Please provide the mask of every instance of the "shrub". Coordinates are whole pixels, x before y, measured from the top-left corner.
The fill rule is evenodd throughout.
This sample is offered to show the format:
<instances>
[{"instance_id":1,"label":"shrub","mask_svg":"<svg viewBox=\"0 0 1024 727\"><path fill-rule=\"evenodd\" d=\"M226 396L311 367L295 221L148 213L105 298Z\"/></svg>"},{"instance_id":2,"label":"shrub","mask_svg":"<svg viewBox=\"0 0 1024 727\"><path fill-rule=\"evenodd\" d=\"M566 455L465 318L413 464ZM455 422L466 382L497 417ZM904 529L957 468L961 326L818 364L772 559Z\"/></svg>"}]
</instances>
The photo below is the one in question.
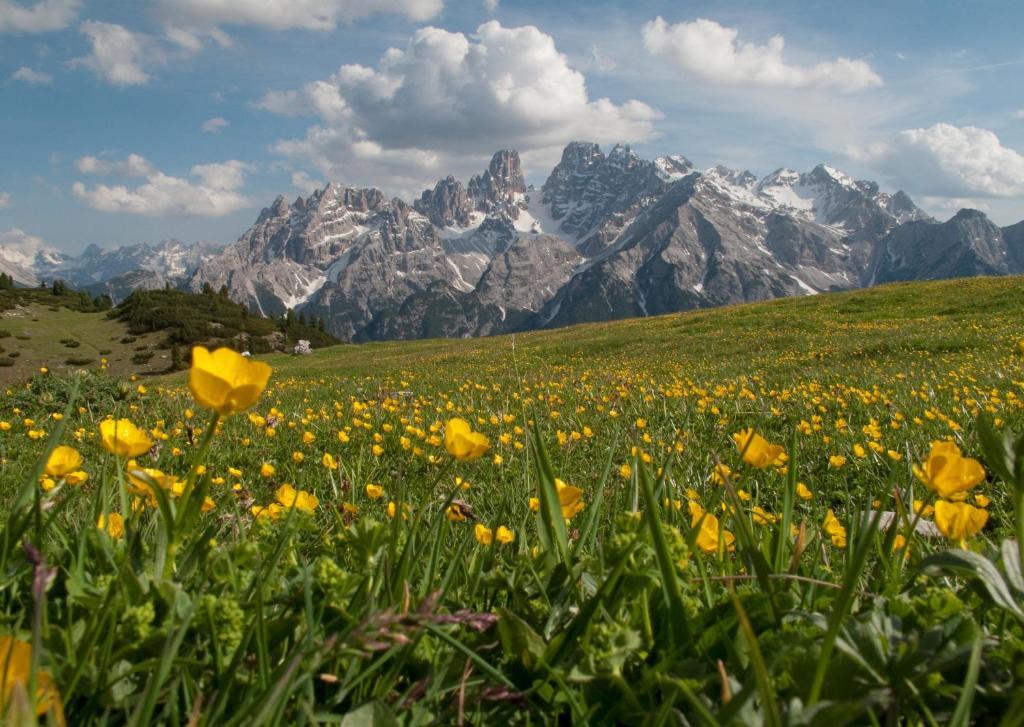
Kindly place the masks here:
<instances>
[{"instance_id":1,"label":"shrub","mask_svg":"<svg viewBox=\"0 0 1024 727\"><path fill-rule=\"evenodd\" d=\"M84 366L94 364L96 359L86 356L80 356L78 357L70 357L65 360L65 363L72 366Z\"/></svg>"}]
</instances>

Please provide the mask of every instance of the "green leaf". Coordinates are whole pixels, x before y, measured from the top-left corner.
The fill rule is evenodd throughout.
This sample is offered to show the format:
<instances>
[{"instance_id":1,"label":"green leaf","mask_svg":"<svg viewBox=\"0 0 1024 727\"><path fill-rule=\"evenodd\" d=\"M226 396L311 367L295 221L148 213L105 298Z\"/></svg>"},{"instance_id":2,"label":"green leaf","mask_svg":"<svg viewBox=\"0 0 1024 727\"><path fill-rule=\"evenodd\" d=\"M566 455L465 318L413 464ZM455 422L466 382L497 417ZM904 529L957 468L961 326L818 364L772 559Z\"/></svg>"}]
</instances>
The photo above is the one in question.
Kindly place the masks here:
<instances>
[{"instance_id":1,"label":"green leaf","mask_svg":"<svg viewBox=\"0 0 1024 727\"><path fill-rule=\"evenodd\" d=\"M927 575L953 575L980 581L993 603L1007 611L1024 622L1024 612L1018 604L1005 580L993 563L979 554L961 549L937 553L924 558L919 567L920 571Z\"/></svg>"},{"instance_id":2,"label":"green leaf","mask_svg":"<svg viewBox=\"0 0 1024 727\"><path fill-rule=\"evenodd\" d=\"M396 727L399 723L391 709L385 703L375 701L363 705L356 709L345 714L339 723L340 727Z\"/></svg>"},{"instance_id":3,"label":"green leaf","mask_svg":"<svg viewBox=\"0 0 1024 727\"><path fill-rule=\"evenodd\" d=\"M509 655L518 659L527 670L534 671L542 661L546 646L544 640L524 621L511 611L506 609L498 609L498 631L504 651Z\"/></svg>"}]
</instances>

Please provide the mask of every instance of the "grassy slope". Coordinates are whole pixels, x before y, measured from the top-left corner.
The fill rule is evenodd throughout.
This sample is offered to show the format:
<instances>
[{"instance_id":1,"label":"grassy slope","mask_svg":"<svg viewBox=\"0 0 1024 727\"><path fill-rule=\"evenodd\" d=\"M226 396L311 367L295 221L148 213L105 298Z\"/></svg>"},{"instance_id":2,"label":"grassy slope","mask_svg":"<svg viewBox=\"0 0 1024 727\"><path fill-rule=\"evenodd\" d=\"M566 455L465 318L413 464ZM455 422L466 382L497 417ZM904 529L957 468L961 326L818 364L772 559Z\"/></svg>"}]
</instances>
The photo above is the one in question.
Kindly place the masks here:
<instances>
[{"instance_id":1,"label":"grassy slope","mask_svg":"<svg viewBox=\"0 0 1024 727\"><path fill-rule=\"evenodd\" d=\"M33 305L28 307L5 311L0 316L0 329L12 334L0 340L6 354L13 351L20 352L14 366L0 368L0 385L8 385L28 378L42 366L46 366L56 373L83 367L65 364L68 357L90 357L94 362L84 367L98 369L101 358L107 358L110 373L121 376L133 373L149 373L164 370L168 366L167 351L161 351L155 354L148 364L132 364L131 359L137 347L156 344L163 334L138 336L136 341L128 344L119 342L128 335L126 324L108 320L106 312L79 312L64 308L53 310L45 306ZM70 349L60 342L66 338L73 338L82 344ZM101 355L101 351L111 352Z\"/></svg>"},{"instance_id":2,"label":"grassy slope","mask_svg":"<svg viewBox=\"0 0 1024 727\"><path fill-rule=\"evenodd\" d=\"M515 363L524 372L538 367L642 365L687 369L690 373L718 378L764 370L776 375L797 373L804 378L850 370L885 368L924 356L950 354L974 356L1003 351L1024 332L1024 276L891 285L869 290L780 300L763 303L479 339L375 343L334 347L300 359L287 356L267 357L281 375L315 375L339 373L378 375L434 367L511 372Z\"/></svg>"}]
</instances>

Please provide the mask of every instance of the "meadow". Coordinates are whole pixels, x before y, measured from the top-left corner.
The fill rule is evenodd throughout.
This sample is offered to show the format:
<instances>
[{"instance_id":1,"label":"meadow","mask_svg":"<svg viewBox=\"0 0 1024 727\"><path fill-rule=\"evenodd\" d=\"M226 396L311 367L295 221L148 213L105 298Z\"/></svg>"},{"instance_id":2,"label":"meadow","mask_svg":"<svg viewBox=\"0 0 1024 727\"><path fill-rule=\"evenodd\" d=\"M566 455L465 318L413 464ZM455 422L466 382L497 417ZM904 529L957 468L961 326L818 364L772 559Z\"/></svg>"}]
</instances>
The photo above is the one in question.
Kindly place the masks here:
<instances>
[{"instance_id":1,"label":"meadow","mask_svg":"<svg viewBox=\"0 0 1024 727\"><path fill-rule=\"evenodd\" d=\"M335 346L303 357L195 353L190 371L162 378L92 372L38 372L0 397L0 620L0 708L12 724L340 724L1021 725L1024 714L1024 278L1000 278L915 284L486 339Z\"/></svg>"}]
</instances>

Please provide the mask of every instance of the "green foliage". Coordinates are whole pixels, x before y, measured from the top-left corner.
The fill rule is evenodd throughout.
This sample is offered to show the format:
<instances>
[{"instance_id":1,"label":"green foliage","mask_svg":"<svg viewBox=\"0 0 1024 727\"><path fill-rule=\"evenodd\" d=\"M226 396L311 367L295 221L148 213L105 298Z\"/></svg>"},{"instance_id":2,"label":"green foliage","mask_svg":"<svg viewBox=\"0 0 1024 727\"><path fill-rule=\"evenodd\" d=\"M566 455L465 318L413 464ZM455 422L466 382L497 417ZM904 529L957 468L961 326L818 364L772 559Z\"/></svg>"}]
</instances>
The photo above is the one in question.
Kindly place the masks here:
<instances>
[{"instance_id":1,"label":"green foliage","mask_svg":"<svg viewBox=\"0 0 1024 727\"><path fill-rule=\"evenodd\" d=\"M103 374L37 375L1 399L0 620L5 631L34 644L33 656L58 689L69 724L676 724L709 725L1013 724L1024 711L1024 618L1020 541L1024 410L1021 305L1001 287L970 288L967 303L945 294L920 303L927 286L832 297L498 339L338 347L301 358L270 356L275 374L253 414L215 421L192 398L182 376L120 382ZM915 532L914 500L928 506L935 497L912 473L934 441L950 437L991 475L973 491L991 498L987 527L965 545ZM159 441L137 461L180 479L178 490L144 478L151 500L99 444L96 425L107 416L128 417ZM449 416L461 416L490 438L491 450L479 460L454 462L445 452L442 427ZM89 480L43 490L38 479L49 452L58 442L81 450ZM787 450L786 462L759 469L748 463L729 435L748 426ZM320 498L312 512L280 506L284 482ZM583 490L584 510L565 518L560 493L566 484ZM123 535L94 527L101 514L123 514ZM830 508L847 532L839 546L823 524ZM892 345L869 358L850 355L882 337ZM512 542L487 541L476 527L515 533ZM873 516L875 502L898 515L885 524ZM730 467L723 483L710 477L718 463ZM383 486L385 496L372 500L367 483ZM711 543L704 526L713 515L718 525ZM841 468L828 463L834 453L849 459Z\"/></svg>"},{"instance_id":2,"label":"green foliage","mask_svg":"<svg viewBox=\"0 0 1024 727\"><path fill-rule=\"evenodd\" d=\"M175 290L135 291L111 311L109 315L113 319L125 322L134 336L155 332L166 332L165 347L212 342L216 345L236 345L230 342L241 339L253 349L271 350L275 345L269 341L276 335L282 340L278 347L282 350L299 339L310 340L314 348L322 348L338 342L313 326L301 324L293 318L283 323L250 315L245 307L232 301L225 294L215 294L208 283L201 294L197 295ZM258 339L268 339L256 344Z\"/></svg>"}]
</instances>

